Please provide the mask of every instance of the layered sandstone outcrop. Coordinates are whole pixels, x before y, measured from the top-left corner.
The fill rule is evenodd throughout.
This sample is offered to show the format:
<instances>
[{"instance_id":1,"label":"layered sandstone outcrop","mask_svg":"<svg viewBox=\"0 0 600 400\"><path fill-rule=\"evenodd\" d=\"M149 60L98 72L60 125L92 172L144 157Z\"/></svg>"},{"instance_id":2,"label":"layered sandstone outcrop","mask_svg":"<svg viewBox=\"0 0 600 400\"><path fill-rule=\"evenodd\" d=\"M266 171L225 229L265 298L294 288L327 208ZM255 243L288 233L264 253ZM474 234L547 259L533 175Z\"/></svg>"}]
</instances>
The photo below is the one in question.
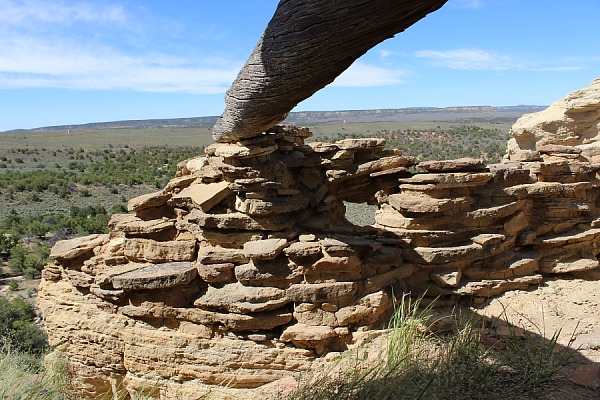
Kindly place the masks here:
<instances>
[{"instance_id":1,"label":"layered sandstone outcrop","mask_svg":"<svg viewBox=\"0 0 600 400\"><path fill-rule=\"evenodd\" d=\"M383 139L346 139L335 143L305 142L312 134L305 127L277 126L262 134L236 143L220 143L209 146L205 155L179 163L177 176L160 191L130 200L130 214L114 215L109 223L110 233L60 242L51 250L55 261L44 269L39 300L51 343L66 354L82 393L90 396L119 387L132 391L157 386L160 398L198 398L217 386L231 392L254 388L313 367L326 353L346 350L372 330L384 327L398 297L408 292L445 304L464 298L476 302L503 292L539 284L546 274L598 272L600 248L599 165L584 158L577 144L561 144L560 151L552 151L545 143L509 162L487 166L482 160L465 159L417 163L397 150L386 150ZM346 220L344 201L377 204L376 224L366 227L354 226Z\"/></svg>"},{"instance_id":2,"label":"layered sandstone outcrop","mask_svg":"<svg viewBox=\"0 0 600 400\"><path fill-rule=\"evenodd\" d=\"M600 138L600 78L596 78L590 85L569 94L564 98L553 103L547 109L540 112L524 115L513 126L511 130L512 138L508 145L507 158L511 160L521 160L535 156L540 153L549 155L558 154L563 158L585 160L593 162L600 162L600 146L598 142Z\"/></svg>"}]
</instances>

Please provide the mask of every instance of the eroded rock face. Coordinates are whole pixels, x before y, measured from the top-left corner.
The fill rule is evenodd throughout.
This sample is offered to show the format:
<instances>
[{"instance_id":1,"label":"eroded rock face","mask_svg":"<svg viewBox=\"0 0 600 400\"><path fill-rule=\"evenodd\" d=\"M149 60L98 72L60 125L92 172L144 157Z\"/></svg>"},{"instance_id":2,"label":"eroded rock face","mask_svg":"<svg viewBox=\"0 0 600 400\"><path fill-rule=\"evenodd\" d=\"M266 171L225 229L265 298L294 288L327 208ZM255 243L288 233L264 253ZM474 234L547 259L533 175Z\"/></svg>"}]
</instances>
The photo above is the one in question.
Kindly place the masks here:
<instances>
[{"instance_id":1,"label":"eroded rock face","mask_svg":"<svg viewBox=\"0 0 600 400\"><path fill-rule=\"evenodd\" d=\"M553 156L562 159L576 159L594 162L600 161L600 123L600 77L584 88L577 90L569 94L564 98L553 103L545 110L535 113L525 115L518 120L511 129L512 138L508 143L507 159L518 161L537 156L541 153L546 159Z\"/></svg>"},{"instance_id":2,"label":"eroded rock face","mask_svg":"<svg viewBox=\"0 0 600 400\"><path fill-rule=\"evenodd\" d=\"M51 344L64 351L76 376L76 385L90 396L120 385L130 390L158 386L158 398L194 398L220 385L233 391L254 388L313 367L323 354L347 349L367 330L383 328L401 293L422 294L445 305L464 297L475 303L508 290L523 289L540 283L546 274L597 272L600 248L599 165L580 158L578 147L538 147L539 157L486 166L479 160L466 159L420 163L415 174L408 171L415 161L396 150L385 150L381 139L349 139L333 143L304 143L309 130L279 125L269 131L238 144L216 144L207 148L207 157L182 161L177 176L161 191L129 201L135 215L114 215L109 224L110 234L59 242L52 251L55 261L44 269L39 298ZM355 227L345 220L343 201L369 202L378 205L374 227Z\"/></svg>"}]
</instances>

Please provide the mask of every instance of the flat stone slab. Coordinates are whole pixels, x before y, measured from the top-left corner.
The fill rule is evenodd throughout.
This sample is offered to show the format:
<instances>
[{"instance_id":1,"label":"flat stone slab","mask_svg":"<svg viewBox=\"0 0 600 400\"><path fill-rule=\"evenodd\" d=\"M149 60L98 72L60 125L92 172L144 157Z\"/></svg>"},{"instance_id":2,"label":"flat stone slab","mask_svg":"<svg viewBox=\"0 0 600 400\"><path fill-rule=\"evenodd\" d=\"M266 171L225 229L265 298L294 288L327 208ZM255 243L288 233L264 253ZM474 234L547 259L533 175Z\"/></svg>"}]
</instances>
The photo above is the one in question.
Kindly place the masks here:
<instances>
[{"instance_id":1,"label":"flat stone slab","mask_svg":"<svg viewBox=\"0 0 600 400\"><path fill-rule=\"evenodd\" d=\"M422 162L417 165L417 169L425 170L431 172L463 171L476 171L484 169L486 166L484 159L466 158L460 158L460 159L437 161L428 161Z\"/></svg>"},{"instance_id":2,"label":"flat stone slab","mask_svg":"<svg viewBox=\"0 0 600 400\"><path fill-rule=\"evenodd\" d=\"M160 242L148 239L143 239L133 238L131 239L126 239L123 245L123 252L125 256L132 260L141 260L158 263L167 262L190 261L195 257L196 240L182 240L166 241Z\"/></svg>"},{"instance_id":3,"label":"flat stone slab","mask_svg":"<svg viewBox=\"0 0 600 400\"><path fill-rule=\"evenodd\" d=\"M287 244L287 240L282 238L274 238L247 242L243 246L243 250L246 256L253 260L271 260L277 257L286 246Z\"/></svg>"},{"instance_id":4,"label":"flat stone slab","mask_svg":"<svg viewBox=\"0 0 600 400\"><path fill-rule=\"evenodd\" d=\"M202 227L222 229L279 231L284 229L290 225L292 221L285 216L271 216L267 218L253 217L247 215L240 212L223 214L210 214L202 212L201 210L195 209L189 215L187 219L190 223L194 223Z\"/></svg>"},{"instance_id":5,"label":"flat stone slab","mask_svg":"<svg viewBox=\"0 0 600 400\"><path fill-rule=\"evenodd\" d=\"M565 273L577 272L597 269L600 265L600 262L595 257L594 259L581 257L582 258L572 257L572 258L554 263L549 263L542 261L540 268L540 272L545 273L550 273L554 274Z\"/></svg>"},{"instance_id":6,"label":"flat stone slab","mask_svg":"<svg viewBox=\"0 0 600 400\"><path fill-rule=\"evenodd\" d=\"M468 197L444 198L440 199L424 196L412 196L401 193L399 194L393 194L388 196L388 201L391 206L400 211L404 211L418 213L437 213L445 211L458 209L472 204L474 200Z\"/></svg>"},{"instance_id":7,"label":"flat stone slab","mask_svg":"<svg viewBox=\"0 0 600 400\"><path fill-rule=\"evenodd\" d=\"M222 180L221 182L205 184L193 184L185 188L173 196L169 203L176 205L182 205L191 208L200 208L202 211L207 212L213 207L234 192L229 187L228 183Z\"/></svg>"},{"instance_id":8,"label":"flat stone slab","mask_svg":"<svg viewBox=\"0 0 600 400\"><path fill-rule=\"evenodd\" d=\"M248 145L246 146L234 144L224 144L218 143L210 146L214 146L214 155L219 157L230 158L244 158L265 155L269 154L277 150L278 146L274 144L274 145L262 147L257 145ZM213 149L209 150L207 147L207 151L213 151Z\"/></svg>"},{"instance_id":9,"label":"flat stone slab","mask_svg":"<svg viewBox=\"0 0 600 400\"><path fill-rule=\"evenodd\" d=\"M386 143L385 139L381 138L359 138L355 139L345 139L334 142L340 149L363 149L380 148L384 147Z\"/></svg>"},{"instance_id":10,"label":"flat stone slab","mask_svg":"<svg viewBox=\"0 0 600 400\"><path fill-rule=\"evenodd\" d=\"M568 146L553 144L547 144L543 145L537 146L537 151L542 154L573 154L578 155L582 153L582 149L572 146Z\"/></svg>"},{"instance_id":11,"label":"flat stone slab","mask_svg":"<svg viewBox=\"0 0 600 400\"><path fill-rule=\"evenodd\" d=\"M112 278L113 286L118 289L141 290L168 288L189 283L197 276L197 268L189 262L170 262L172 263L155 264L119 275Z\"/></svg>"},{"instance_id":12,"label":"flat stone slab","mask_svg":"<svg viewBox=\"0 0 600 400\"><path fill-rule=\"evenodd\" d=\"M338 336L333 328L325 326L311 326L303 324L296 324L286 328L279 339L283 342L302 341L321 341L336 337Z\"/></svg>"},{"instance_id":13,"label":"flat stone slab","mask_svg":"<svg viewBox=\"0 0 600 400\"><path fill-rule=\"evenodd\" d=\"M289 287L286 292L287 297L296 302L306 302L315 303L328 302L336 304L340 301L346 300L355 297L358 291L358 282L334 282L332 283L306 284L295 284Z\"/></svg>"},{"instance_id":14,"label":"flat stone slab","mask_svg":"<svg viewBox=\"0 0 600 400\"><path fill-rule=\"evenodd\" d=\"M131 214L114 214L111 218L108 224L111 231L118 231L133 234L151 234L161 232L169 229L175 227L175 220L166 218L151 220L143 220Z\"/></svg>"},{"instance_id":15,"label":"flat stone slab","mask_svg":"<svg viewBox=\"0 0 600 400\"><path fill-rule=\"evenodd\" d=\"M480 186L484 185L493 178L494 174L486 172L477 172L473 173L467 172L458 172L436 173L430 173L416 174L409 178L401 178L397 181L402 184L401 188L417 190L424 189L441 189Z\"/></svg>"},{"instance_id":16,"label":"flat stone slab","mask_svg":"<svg viewBox=\"0 0 600 400\"><path fill-rule=\"evenodd\" d=\"M282 214L304 210L309 206L310 199L308 196L300 195L295 196L275 197L264 199L243 199L239 197L236 199L235 208L238 211L251 216L267 216L271 214Z\"/></svg>"},{"instance_id":17,"label":"flat stone slab","mask_svg":"<svg viewBox=\"0 0 600 400\"><path fill-rule=\"evenodd\" d=\"M156 192L145 194L134 198L128 201L127 207L128 211L135 211L147 208L158 207L166 204L170 196L169 194L165 194L162 190Z\"/></svg>"},{"instance_id":18,"label":"flat stone slab","mask_svg":"<svg viewBox=\"0 0 600 400\"><path fill-rule=\"evenodd\" d=\"M74 238L74 239L59 241L53 246L48 257L58 260L67 260L75 258L91 250L97 246L104 244L108 241L109 235L105 234L94 234L89 236Z\"/></svg>"},{"instance_id":19,"label":"flat stone slab","mask_svg":"<svg viewBox=\"0 0 600 400\"><path fill-rule=\"evenodd\" d=\"M220 288L210 286L205 294L199 298L194 302L194 306L207 310L224 311L242 314L274 310L283 306L292 300L285 297L285 290L271 287L258 287L244 286L238 282L236 283L228 284Z\"/></svg>"},{"instance_id":20,"label":"flat stone slab","mask_svg":"<svg viewBox=\"0 0 600 400\"><path fill-rule=\"evenodd\" d=\"M550 237L543 237L537 239L536 244L548 245L557 246L569 244L578 243L595 240L600 236L600 229L596 228L594 229L590 229L582 232L578 232L570 235L558 235Z\"/></svg>"}]
</instances>

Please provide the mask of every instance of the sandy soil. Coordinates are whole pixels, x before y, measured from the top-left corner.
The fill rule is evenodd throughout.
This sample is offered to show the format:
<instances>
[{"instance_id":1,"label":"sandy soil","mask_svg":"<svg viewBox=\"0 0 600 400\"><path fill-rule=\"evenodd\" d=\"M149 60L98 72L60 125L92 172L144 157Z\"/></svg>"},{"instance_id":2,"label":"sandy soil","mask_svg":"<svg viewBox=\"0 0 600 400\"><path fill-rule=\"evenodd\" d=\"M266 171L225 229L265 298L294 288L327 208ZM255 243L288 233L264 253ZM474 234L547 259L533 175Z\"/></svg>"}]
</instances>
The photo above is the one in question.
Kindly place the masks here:
<instances>
[{"instance_id":1,"label":"sandy soil","mask_svg":"<svg viewBox=\"0 0 600 400\"><path fill-rule=\"evenodd\" d=\"M516 291L508 292L491 300L486 304L469 308L474 312L485 317L498 318L508 322L508 326L516 327L519 334L530 333L537 336L542 340L551 340L554 335L558 336L558 350L566 346L573 349L573 355L568 364L562 368L553 389L543 398L552 399L595 399L600 397L600 280L586 280L562 275L555 278L548 278L537 287L527 291Z\"/></svg>"}]
</instances>

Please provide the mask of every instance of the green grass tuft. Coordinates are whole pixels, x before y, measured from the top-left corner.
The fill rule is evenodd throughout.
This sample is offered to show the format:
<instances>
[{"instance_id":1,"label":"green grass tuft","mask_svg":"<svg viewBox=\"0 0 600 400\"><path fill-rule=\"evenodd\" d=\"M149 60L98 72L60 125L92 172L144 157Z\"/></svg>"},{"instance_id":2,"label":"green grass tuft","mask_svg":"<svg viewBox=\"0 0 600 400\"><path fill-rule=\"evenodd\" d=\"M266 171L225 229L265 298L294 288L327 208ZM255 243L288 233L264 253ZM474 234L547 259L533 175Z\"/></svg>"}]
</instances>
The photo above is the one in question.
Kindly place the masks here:
<instances>
[{"instance_id":1,"label":"green grass tuft","mask_svg":"<svg viewBox=\"0 0 600 400\"><path fill-rule=\"evenodd\" d=\"M557 333L547 341L533 335L518 336L513 334L502 340L502 346L485 347L482 340L483 331L472 317L464 318L454 315L457 322L455 331L446 335L435 335L426 328L431 318L430 307L421 308L421 299L413 300L405 295L400 302L386 332L385 336L357 349L349 351L341 358L303 383L289 398L311 400L357 400L416 399L441 400L445 399L462 400L483 399L490 400L530 398L548 387L549 382L571 353L569 349L557 351Z\"/></svg>"}]
</instances>

